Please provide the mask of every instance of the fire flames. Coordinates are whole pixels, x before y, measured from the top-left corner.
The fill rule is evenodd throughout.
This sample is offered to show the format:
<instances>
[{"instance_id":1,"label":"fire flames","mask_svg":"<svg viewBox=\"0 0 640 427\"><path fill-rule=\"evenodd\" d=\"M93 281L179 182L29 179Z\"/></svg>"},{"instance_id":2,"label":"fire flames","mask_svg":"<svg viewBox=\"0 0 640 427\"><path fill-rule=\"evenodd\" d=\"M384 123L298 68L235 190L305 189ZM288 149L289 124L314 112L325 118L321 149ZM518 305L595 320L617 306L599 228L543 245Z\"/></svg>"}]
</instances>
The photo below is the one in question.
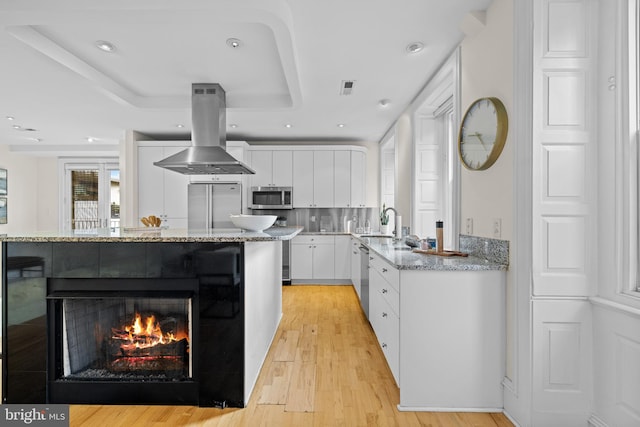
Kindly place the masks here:
<instances>
[{"instance_id":1,"label":"fire flames","mask_svg":"<svg viewBox=\"0 0 640 427\"><path fill-rule=\"evenodd\" d=\"M177 341L177 339L172 332L163 333L161 328L154 315L150 315L143 320L139 313L135 313L135 317L131 325L125 326L124 330L125 334L128 334L128 338L116 333L113 338L122 339L129 342L125 347L134 348L147 348L162 344L168 344Z\"/></svg>"}]
</instances>

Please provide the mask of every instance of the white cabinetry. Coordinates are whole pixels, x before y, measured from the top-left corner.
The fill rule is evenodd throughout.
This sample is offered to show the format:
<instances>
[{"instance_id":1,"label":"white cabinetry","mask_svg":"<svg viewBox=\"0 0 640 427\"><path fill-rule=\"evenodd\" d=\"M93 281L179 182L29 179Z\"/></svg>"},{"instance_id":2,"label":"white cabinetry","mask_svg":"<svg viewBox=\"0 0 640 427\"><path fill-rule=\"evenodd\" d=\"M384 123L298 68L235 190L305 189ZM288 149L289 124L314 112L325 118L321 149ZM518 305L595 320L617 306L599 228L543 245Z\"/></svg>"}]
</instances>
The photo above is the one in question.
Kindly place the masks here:
<instances>
[{"instance_id":1,"label":"white cabinetry","mask_svg":"<svg viewBox=\"0 0 640 427\"><path fill-rule=\"evenodd\" d=\"M359 298L361 298L361 260L360 243L357 238L351 236L350 240L351 248L351 280L354 286L356 292Z\"/></svg>"},{"instance_id":2,"label":"white cabinetry","mask_svg":"<svg viewBox=\"0 0 640 427\"><path fill-rule=\"evenodd\" d=\"M314 207L314 193L313 189L314 183L313 158L313 151L294 151L293 156L293 207L297 208Z\"/></svg>"},{"instance_id":3,"label":"white cabinetry","mask_svg":"<svg viewBox=\"0 0 640 427\"><path fill-rule=\"evenodd\" d=\"M187 228L187 187L189 180L188 176L155 166L153 163L184 150L190 144L186 143L182 146L144 145L138 145L138 219L151 215L159 216L162 220L162 225L174 228Z\"/></svg>"},{"instance_id":4,"label":"white cabinetry","mask_svg":"<svg viewBox=\"0 0 640 427\"><path fill-rule=\"evenodd\" d=\"M293 238L291 245L291 280L326 279L334 279L335 260L334 257L334 236L304 235Z\"/></svg>"},{"instance_id":5,"label":"white cabinetry","mask_svg":"<svg viewBox=\"0 0 640 427\"><path fill-rule=\"evenodd\" d=\"M351 151L334 151L334 207L351 207L351 166Z\"/></svg>"},{"instance_id":6,"label":"white cabinetry","mask_svg":"<svg viewBox=\"0 0 640 427\"><path fill-rule=\"evenodd\" d=\"M294 151L293 156L293 188L294 186L293 203L294 207L333 207L334 203L334 162L333 151Z\"/></svg>"},{"instance_id":7,"label":"white cabinetry","mask_svg":"<svg viewBox=\"0 0 640 427\"><path fill-rule=\"evenodd\" d=\"M399 327L400 323L399 284L399 271L390 266L376 255L371 255L370 259L369 296L369 320L375 332L396 382L399 385Z\"/></svg>"},{"instance_id":8,"label":"white cabinetry","mask_svg":"<svg viewBox=\"0 0 640 427\"><path fill-rule=\"evenodd\" d=\"M334 260L334 278L348 282L351 276L351 243L350 236L344 235L335 235Z\"/></svg>"},{"instance_id":9,"label":"white cabinetry","mask_svg":"<svg viewBox=\"0 0 640 427\"><path fill-rule=\"evenodd\" d=\"M290 150L252 150L251 155L251 167L255 170L256 174L251 176L251 186L266 186L289 187L293 186L293 152Z\"/></svg>"},{"instance_id":10,"label":"white cabinetry","mask_svg":"<svg viewBox=\"0 0 640 427\"><path fill-rule=\"evenodd\" d=\"M464 270L453 271L397 269L372 250L370 254L369 285L369 319L386 359L400 390L400 408L404 410L423 411L500 411L503 406L503 396L505 329L505 271L480 271Z\"/></svg>"},{"instance_id":11,"label":"white cabinetry","mask_svg":"<svg viewBox=\"0 0 640 427\"><path fill-rule=\"evenodd\" d=\"M350 194L351 199L350 203L350 207L366 207L366 154L361 151L352 150L351 153L350 184L351 189Z\"/></svg>"}]
</instances>

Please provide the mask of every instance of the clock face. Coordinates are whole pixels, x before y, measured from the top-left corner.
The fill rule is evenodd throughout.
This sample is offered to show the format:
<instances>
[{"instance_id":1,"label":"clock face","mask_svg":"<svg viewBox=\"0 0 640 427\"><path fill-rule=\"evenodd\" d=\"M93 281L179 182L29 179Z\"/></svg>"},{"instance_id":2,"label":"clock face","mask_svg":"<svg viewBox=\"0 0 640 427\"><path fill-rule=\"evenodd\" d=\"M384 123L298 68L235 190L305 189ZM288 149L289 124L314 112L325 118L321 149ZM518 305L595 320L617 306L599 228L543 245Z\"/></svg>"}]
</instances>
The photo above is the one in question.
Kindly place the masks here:
<instances>
[{"instance_id":1,"label":"clock face","mask_svg":"<svg viewBox=\"0 0 640 427\"><path fill-rule=\"evenodd\" d=\"M464 165L470 170L483 170L488 168L496 161L502 150L506 139L507 127L507 118L506 111L501 101L496 98L481 98L474 102L467 111L462 121L459 136L459 154Z\"/></svg>"}]
</instances>

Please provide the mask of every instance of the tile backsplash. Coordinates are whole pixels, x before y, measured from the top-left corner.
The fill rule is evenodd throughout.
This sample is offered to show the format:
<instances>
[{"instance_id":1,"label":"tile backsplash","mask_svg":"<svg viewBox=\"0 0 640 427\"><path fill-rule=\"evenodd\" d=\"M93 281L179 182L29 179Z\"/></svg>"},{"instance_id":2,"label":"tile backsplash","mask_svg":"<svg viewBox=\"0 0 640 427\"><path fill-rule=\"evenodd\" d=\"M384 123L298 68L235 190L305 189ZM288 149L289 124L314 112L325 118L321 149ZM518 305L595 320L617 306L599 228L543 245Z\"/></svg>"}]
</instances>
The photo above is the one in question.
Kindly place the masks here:
<instances>
[{"instance_id":1,"label":"tile backsplash","mask_svg":"<svg viewBox=\"0 0 640 427\"><path fill-rule=\"evenodd\" d=\"M298 208L290 210L254 210L255 213L275 215L287 218L287 225L296 225L303 226L305 232L342 232L347 230L345 228L347 220L355 220L354 230L358 227L364 227L367 220L369 220L371 228L371 232L378 232L380 227L377 208Z\"/></svg>"}]
</instances>

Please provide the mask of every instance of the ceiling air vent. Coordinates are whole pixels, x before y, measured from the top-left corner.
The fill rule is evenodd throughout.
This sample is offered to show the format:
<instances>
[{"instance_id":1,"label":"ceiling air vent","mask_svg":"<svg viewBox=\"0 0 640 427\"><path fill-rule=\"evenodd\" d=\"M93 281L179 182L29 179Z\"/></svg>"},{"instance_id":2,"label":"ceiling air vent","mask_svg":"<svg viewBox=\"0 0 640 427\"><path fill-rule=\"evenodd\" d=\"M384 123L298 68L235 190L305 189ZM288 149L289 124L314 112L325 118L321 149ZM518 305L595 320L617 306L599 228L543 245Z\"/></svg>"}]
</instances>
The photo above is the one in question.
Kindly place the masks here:
<instances>
[{"instance_id":1,"label":"ceiling air vent","mask_svg":"<svg viewBox=\"0 0 640 427\"><path fill-rule=\"evenodd\" d=\"M341 83L340 95L350 95L352 92L355 81L353 80L343 80Z\"/></svg>"}]
</instances>

